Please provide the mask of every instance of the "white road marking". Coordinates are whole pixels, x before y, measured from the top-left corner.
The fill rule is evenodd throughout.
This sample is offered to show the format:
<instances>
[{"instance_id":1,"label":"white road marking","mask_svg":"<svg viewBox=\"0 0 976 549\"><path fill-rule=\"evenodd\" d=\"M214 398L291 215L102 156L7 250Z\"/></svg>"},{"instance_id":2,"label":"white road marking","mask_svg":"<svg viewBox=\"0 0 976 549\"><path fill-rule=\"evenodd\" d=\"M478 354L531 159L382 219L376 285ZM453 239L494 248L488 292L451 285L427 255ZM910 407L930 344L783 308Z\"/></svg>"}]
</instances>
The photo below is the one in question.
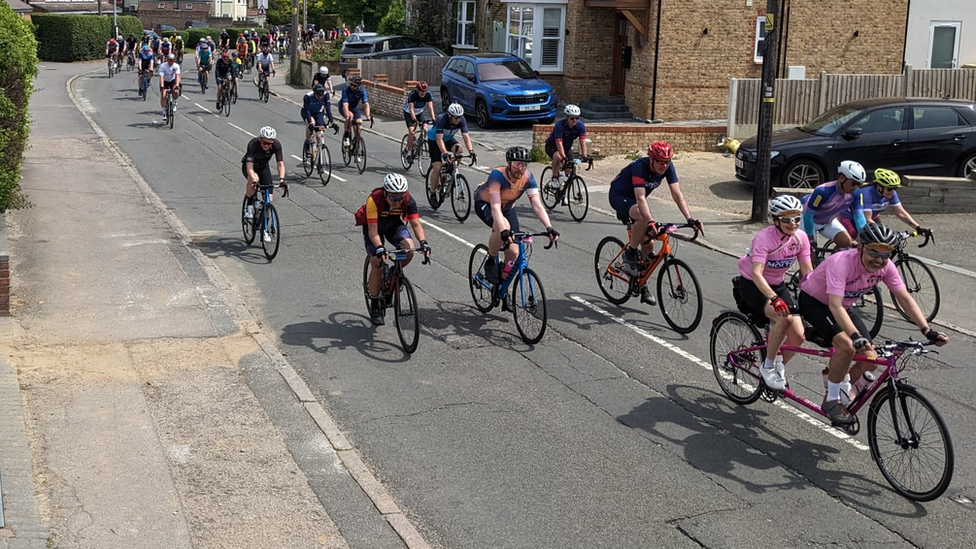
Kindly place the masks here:
<instances>
[{"instance_id":1,"label":"white road marking","mask_svg":"<svg viewBox=\"0 0 976 549\"><path fill-rule=\"evenodd\" d=\"M976 278L976 272L972 271L936 260L927 258L912 254L913 257L928 265L940 268L965 276L972 278Z\"/></svg>"},{"instance_id":2,"label":"white road marking","mask_svg":"<svg viewBox=\"0 0 976 549\"><path fill-rule=\"evenodd\" d=\"M424 224L449 237L471 248L475 248L475 244L471 243L464 239L428 221L421 218L420 221Z\"/></svg>"},{"instance_id":3,"label":"white road marking","mask_svg":"<svg viewBox=\"0 0 976 549\"><path fill-rule=\"evenodd\" d=\"M257 137L257 135L253 134L246 130L232 123L228 122L229 125L235 128L252 137Z\"/></svg>"},{"instance_id":4,"label":"white road marking","mask_svg":"<svg viewBox=\"0 0 976 549\"><path fill-rule=\"evenodd\" d=\"M343 182L347 182L347 180L337 175L333 172L331 176L331 177ZM303 159L295 155L289 155L296 160L301 161Z\"/></svg>"},{"instance_id":5,"label":"white road marking","mask_svg":"<svg viewBox=\"0 0 976 549\"><path fill-rule=\"evenodd\" d=\"M217 115L205 107L201 105L198 103L194 103L194 105L201 109L210 114L215 114L215 116L220 116L218 115Z\"/></svg>"},{"instance_id":6,"label":"white road marking","mask_svg":"<svg viewBox=\"0 0 976 549\"><path fill-rule=\"evenodd\" d=\"M613 321L626 327L641 336L652 341L697 365L707 370L712 371L711 365L688 352L640 328L573 294L572 299ZM823 431L849 443L860 450L868 450L868 447L850 436L816 419L812 416L801 410L785 403L782 399L772 403L781 409L787 411L796 417Z\"/></svg>"}]
</instances>

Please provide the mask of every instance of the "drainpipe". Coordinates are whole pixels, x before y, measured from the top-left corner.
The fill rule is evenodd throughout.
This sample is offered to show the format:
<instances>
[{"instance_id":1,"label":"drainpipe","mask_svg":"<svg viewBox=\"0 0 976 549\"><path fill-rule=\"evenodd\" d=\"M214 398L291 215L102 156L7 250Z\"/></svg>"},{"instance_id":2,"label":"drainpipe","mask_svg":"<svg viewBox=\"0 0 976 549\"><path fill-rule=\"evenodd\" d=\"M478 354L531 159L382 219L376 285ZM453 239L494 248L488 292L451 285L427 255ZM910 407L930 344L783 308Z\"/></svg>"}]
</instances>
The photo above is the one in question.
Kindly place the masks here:
<instances>
[{"instance_id":1,"label":"drainpipe","mask_svg":"<svg viewBox=\"0 0 976 549\"><path fill-rule=\"evenodd\" d=\"M663 0L658 0L657 20L656 22L654 54L654 63L652 81L651 115L650 117L651 121L656 119L656 98L658 75L658 66L659 54L661 19Z\"/></svg>"},{"instance_id":2,"label":"drainpipe","mask_svg":"<svg viewBox=\"0 0 976 549\"><path fill-rule=\"evenodd\" d=\"M906 13L905 34L904 32L905 37L903 43L902 70L903 75L905 71L906 61L907 46L908 30L910 23L911 4L911 0L908 0Z\"/></svg>"},{"instance_id":3,"label":"drainpipe","mask_svg":"<svg viewBox=\"0 0 976 549\"><path fill-rule=\"evenodd\" d=\"M788 75L788 61L787 57L789 26L789 17L791 5L791 0L786 0L781 7L780 20L782 23L782 33L779 42L779 54L780 66L778 71L777 78L782 78Z\"/></svg>"}]
</instances>

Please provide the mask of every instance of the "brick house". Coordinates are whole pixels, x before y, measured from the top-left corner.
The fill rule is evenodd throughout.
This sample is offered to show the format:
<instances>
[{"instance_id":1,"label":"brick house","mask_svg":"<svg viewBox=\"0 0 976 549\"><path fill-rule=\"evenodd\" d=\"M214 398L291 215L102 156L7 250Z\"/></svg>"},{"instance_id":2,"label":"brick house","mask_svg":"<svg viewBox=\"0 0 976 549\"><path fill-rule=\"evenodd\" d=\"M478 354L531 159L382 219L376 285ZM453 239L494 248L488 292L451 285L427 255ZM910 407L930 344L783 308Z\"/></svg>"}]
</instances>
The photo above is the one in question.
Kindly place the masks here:
<instances>
[{"instance_id":1,"label":"brick house","mask_svg":"<svg viewBox=\"0 0 976 549\"><path fill-rule=\"evenodd\" d=\"M561 102L581 102L598 95L622 96L633 113L640 117L673 120L721 119L727 115L729 78L759 78L762 59L759 53L766 4L760 0L687 0L680 2L657 0L538 0L521 4L518 0L458 0L457 5L457 45L484 51L511 51L520 54L555 87ZM781 0L784 29L780 49L779 75L786 77L789 67L804 67L807 75L814 76L821 71L861 73L901 73L909 0Z\"/></svg>"},{"instance_id":2,"label":"brick house","mask_svg":"<svg viewBox=\"0 0 976 549\"><path fill-rule=\"evenodd\" d=\"M145 29L158 29L161 24L169 25L182 30L188 21L206 21L212 9L210 0L201 1L143 0L139 4L136 14L142 22Z\"/></svg>"}]
</instances>

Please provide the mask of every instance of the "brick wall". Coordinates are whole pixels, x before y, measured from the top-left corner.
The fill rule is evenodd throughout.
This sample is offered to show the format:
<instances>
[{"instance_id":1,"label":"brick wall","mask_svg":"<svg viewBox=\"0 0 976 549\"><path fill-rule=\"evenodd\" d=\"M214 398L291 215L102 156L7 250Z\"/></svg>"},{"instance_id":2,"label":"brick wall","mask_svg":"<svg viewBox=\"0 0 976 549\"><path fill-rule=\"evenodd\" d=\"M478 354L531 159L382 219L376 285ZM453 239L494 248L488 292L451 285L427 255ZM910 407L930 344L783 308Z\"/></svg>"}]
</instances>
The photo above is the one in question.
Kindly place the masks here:
<instances>
[{"instance_id":1,"label":"brick wall","mask_svg":"<svg viewBox=\"0 0 976 549\"><path fill-rule=\"evenodd\" d=\"M160 1L143 0L139 4L139 8L137 14L145 29L155 29L162 24L172 25L178 29L183 29L187 21L209 21L209 15L211 8L211 1L191 2L192 6L189 10L185 9L187 3L179 2L180 10L174 9L178 3L166 0ZM219 20L226 26L232 23L231 19ZM165 7L162 9L157 8L161 3Z\"/></svg>"},{"instance_id":2,"label":"brick wall","mask_svg":"<svg viewBox=\"0 0 976 549\"><path fill-rule=\"evenodd\" d=\"M406 99L406 88L397 87L364 79L363 83L368 95L371 113L390 117L401 118Z\"/></svg>"},{"instance_id":3,"label":"brick wall","mask_svg":"<svg viewBox=\"0 0 976 549\"><path fill-rule=\"evenodd\" d=\"M718 151L717 143L725 136L725 126L698 126L657 124L653 125L641 124L609 124L587 123L587 136L590 141L589 150L591 154L605 155L624 154L645 150L650 143L657 140L668 141L677 151ZM544 142L552 131L554 125L533 125L533 147L544 151Z\"/></svg>"},{"instance_id":4,"label":"brick wall","mask_svg":"<svg viewBox=\"0 0 976 549\"><path fill-rule=\"evenodd\" d=\"M6 225L4 215L0 212L0 316L10 316L10 271Z\"/></svg>"}]
</instances>

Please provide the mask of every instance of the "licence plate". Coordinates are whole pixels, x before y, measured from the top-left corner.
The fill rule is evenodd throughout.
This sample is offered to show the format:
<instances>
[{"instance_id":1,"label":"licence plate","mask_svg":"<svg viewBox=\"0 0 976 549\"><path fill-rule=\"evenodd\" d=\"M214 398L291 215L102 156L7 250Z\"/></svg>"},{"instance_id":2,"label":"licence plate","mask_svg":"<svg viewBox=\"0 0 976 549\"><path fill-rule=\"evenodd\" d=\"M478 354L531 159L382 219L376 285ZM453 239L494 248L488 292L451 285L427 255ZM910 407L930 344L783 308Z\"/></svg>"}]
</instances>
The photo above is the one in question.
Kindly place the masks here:
<instances>
[{"instance_id":1,"label":"licence plate","mask_svg":"<svg viewBox=\"0 0 976 549\"><path fill-rule=\"evenodd\" d=\"M735 158L735 166L740 169L744 169L744 162L743 160L739 158Z\"/></svg>"},{"instance_id":2,"label":"licence plate","mask_svg":"<svg viewBox=\"0 0 976 549\"><path fill-rule=\"evenodd\" d=\"M521 105L523 106L519 106L518 110L522 112L529 111L535 111L540 109L542 105Z\"/></svg>"}]
</instances>

